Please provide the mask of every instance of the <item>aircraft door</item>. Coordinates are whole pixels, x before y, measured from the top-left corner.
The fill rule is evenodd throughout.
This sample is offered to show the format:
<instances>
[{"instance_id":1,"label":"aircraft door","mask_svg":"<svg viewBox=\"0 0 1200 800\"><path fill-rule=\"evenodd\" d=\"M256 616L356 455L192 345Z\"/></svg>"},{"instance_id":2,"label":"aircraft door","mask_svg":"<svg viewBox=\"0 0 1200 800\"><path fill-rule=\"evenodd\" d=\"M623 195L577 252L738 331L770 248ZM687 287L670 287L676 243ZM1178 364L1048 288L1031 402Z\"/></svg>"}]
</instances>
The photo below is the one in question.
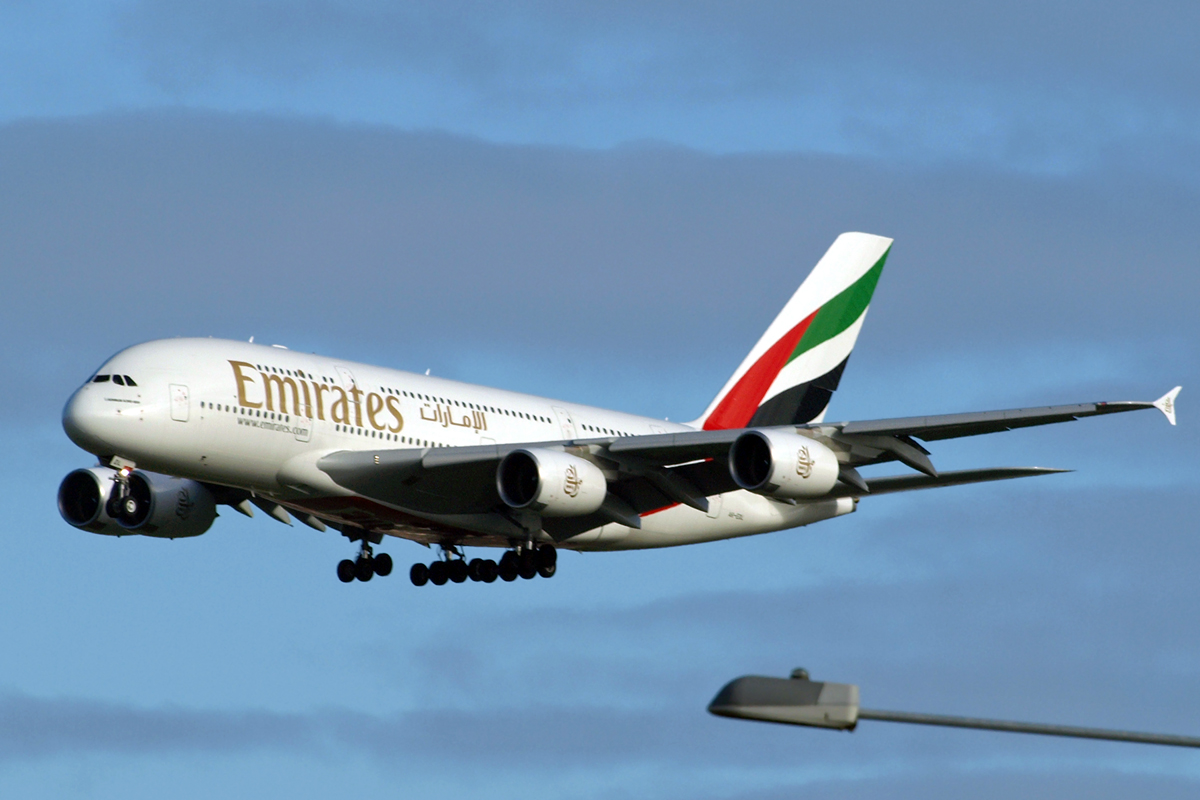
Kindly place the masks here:
<instances>
[{"instance_id":1,"label":"aircraft door","mask_svg":"<svg viewBox=\"0 0 1200 800\"><path fill-rule=\"evenodd\" d=\"M577 438L576 428L571 415L568 410L558 407L551 407L554 413L559 425L564 439L573 439Z\"/></svg>"},{"instance_id":2,"label":"aircraft door","mask_svg":"<svg viewBox=\"0 0 1200 800\"><path fill-rule=\"evenodd\" d=\"M346 367L336 366L336 370L340 379L342 384L342 388L348 391L356 385L354 377L350 371Z\"/></svg>"},{"instance_id":3,"label":"aircraft door","mask_svg":"<svg viewBox=\"0 0 1200 800\"><path fill-rule=\"evenodd\" d=\"M171 410L171 417L173 421L187 422L189 418L190 403L188 389L187 385L175 384L169 386Z\"/></svg>"}]
</instances>

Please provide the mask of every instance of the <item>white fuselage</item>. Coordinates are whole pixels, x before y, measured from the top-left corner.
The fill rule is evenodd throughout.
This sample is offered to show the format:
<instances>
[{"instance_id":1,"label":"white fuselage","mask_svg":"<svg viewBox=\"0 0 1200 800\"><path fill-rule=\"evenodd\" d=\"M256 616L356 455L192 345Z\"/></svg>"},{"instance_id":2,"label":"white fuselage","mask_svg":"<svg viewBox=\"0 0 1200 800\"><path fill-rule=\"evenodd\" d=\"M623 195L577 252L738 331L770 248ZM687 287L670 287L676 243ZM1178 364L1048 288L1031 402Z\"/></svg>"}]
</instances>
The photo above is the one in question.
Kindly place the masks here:
<instances>
[{"instance_id":1,"label":"white fuselage","mask_svg":"<svg viewBox=\"0 0 1200 800\"><path fill-rule=\"evenodd\" d=\"M336 484L315 465L321 457L341 450L369 451L601 439L690 430L686 425L268 346L216 339L173 339L140 344L114 355L95 374L129 376L135 386L89 381L74 394L64 410L64 427L76 444L99 456L117 456L147 470L243 490L334 522L368 526L382 533L427 542L503 546L506 541L446 520L436 520L357 495ZM739 490L710 498L708 513L677 505L644 514L640 530L611 522L558 543L569 549L588 550L660 547L723 539L795 527L854 511L854 500L844 498L792 504Z\"/></svg>"}]
</instances>

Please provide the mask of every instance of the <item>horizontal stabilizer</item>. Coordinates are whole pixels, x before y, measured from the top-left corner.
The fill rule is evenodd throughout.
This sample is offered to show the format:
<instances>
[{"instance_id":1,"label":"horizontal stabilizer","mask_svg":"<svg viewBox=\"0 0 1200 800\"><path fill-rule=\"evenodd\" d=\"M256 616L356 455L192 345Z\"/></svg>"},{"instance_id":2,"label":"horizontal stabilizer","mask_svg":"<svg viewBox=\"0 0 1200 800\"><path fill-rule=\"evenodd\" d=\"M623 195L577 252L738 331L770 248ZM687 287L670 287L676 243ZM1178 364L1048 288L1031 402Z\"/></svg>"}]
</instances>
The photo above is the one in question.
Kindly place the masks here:
<instances>
[{"instance_id":1,"label":"horizontal stabilizer","mask_svg":"<svg viewBox=\"0 0 1200 800\"><path fill-rule=\"evenodd\" d=\"M895 492L934 488L1067 472L1072 470L1034 467L1004 467L942 472L935 476L920 474L871 478L869 484L871 496ZM864 493L850 486L841 485L835 488L833 496L862 496Z\"/></svg>"}]
</instances>

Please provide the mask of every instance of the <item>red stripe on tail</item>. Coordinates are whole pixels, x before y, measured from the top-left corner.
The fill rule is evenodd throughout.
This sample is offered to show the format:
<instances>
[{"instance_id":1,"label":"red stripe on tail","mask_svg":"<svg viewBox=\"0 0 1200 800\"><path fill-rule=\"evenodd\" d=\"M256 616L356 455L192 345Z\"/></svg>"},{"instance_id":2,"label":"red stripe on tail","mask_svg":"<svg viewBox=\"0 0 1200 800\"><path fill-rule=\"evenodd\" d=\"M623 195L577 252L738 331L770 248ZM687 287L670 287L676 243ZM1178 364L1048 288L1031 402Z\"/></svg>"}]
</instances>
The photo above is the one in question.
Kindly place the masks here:
<instances>
[{"instance_id":1,"label":"red stripe on tail","mask_svg":"<svg viewBox=\"0 0 1200 800\"><path fill-rule=\"evenodd\" d=\"M819 310L808 316L782 337L744 374L704 422L703 430L733 429L745 427L749 422L762 401L765 394L786 363Z\"/></svg>"}]
</instances>

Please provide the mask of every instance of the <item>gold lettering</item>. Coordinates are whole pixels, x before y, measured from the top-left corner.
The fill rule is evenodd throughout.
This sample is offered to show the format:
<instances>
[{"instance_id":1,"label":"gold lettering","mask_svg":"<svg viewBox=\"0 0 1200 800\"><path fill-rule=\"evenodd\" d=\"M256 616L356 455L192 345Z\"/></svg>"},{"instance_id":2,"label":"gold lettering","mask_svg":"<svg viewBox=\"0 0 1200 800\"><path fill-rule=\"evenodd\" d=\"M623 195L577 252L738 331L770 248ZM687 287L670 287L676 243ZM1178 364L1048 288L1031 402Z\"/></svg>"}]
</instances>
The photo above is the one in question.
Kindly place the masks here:
<instances>
[{"instance_id":1,"label":"gold lettering","mask_svg":"<svg viewBox=\"0 0 1200 800\"><path fill-rule=\"evenodd\" d=\"M307 381L301 379L299 382L301 388L303 389L304 397L305 416L309 419L313 418L312 406L311 401L309 386Z\"/></svg>"},{"instance_id":2,"label":"gold lettering","mask_svg":"<svg viewBox=\"0 0 1200 800\"><path fill-rule=\"evenodd\" d=\"M345 391L337 386L331 386L330 391L336 392L338 396L334 401L331 408L331 418L336 422L348 425L351 424L348 399Z\"/></svg>"},{"instance_id":3,"label":"gold lettering","mask_svg":"<svg viewBox=\"0 0 1200 800\"><path fill-rule=\"evenodd\" d=\"M387 408L396 421L396 425L393 427L388 426L388 430L393 433L398 433L403 430L404 421L399 408L397 398L390 396L386 398Z\"/></svg>"},{"instance_id":4,"label":"gold lettering","mask_svg":"<svg viewBox=\"0 0 1200 800\"><path fill-rule=\"evenodd\" d=\"M266 398L266 406L269 411L276 410L273 403L272 384L277 388L279 403L279 412L286 414L291 413L300 414L300 407L299 390L294 380L289 377L284 377L274 374L263 372L264 387ZM290 413L288 409L287 398L283 388L286 384L291 390L293 402L292 406L294 410Z\"/></svg>"},{"instance_id":5,"label":"gold lettering","mask_svg":"<svg viewBox=\"0 0 1200 800\"><path fill-rule=\"evenodd\" d=\"M324 414L323 393L329 391L330 387L324 384L317 384L314 382L313 387L316 400L317 412L317 418L323 420L325 419Z\"/></svg>"},{"instance_id":6,"label":"gold lettering","mask_svg":"<svg viewBox=\"0 0 1200 800\"><path fill-rule=\"evenodd\" d=\"M376 416L383 408L384 402L381 396L373 392L368 394L366 398L367 417L371 426L377 430L384 430L386 426L376 421Z\"/></svg>"},{"instance_id":7,"label":"gold lettering","mask_svg":"<svg viewBox=\"0 0 1200 800\"><path fill-rule=\"evenodd\" d=\"M262 403L250 401L246 395L246 384L255 382L252 375L248 376L242 373L242 368L253 369L254 365L245 362L235 361L229 361L233 369L237 388L237 393L239 405L251 408L260 408Z\"/></svg>"},{"instance_id":8,"label":"gold lettering","mask_svg":"<svg viewBox=\"0 0 1200 800\"><path fill-rule=\"evenodd\" d=\"M350 390L350 393L353 398L353 402L355 410L355 416L356 420L355 424L359 427L363 427L362 416L362 410L360 400L360 396L364 393L355 386L352 382Z\"/></svg>"}]
</instances>

